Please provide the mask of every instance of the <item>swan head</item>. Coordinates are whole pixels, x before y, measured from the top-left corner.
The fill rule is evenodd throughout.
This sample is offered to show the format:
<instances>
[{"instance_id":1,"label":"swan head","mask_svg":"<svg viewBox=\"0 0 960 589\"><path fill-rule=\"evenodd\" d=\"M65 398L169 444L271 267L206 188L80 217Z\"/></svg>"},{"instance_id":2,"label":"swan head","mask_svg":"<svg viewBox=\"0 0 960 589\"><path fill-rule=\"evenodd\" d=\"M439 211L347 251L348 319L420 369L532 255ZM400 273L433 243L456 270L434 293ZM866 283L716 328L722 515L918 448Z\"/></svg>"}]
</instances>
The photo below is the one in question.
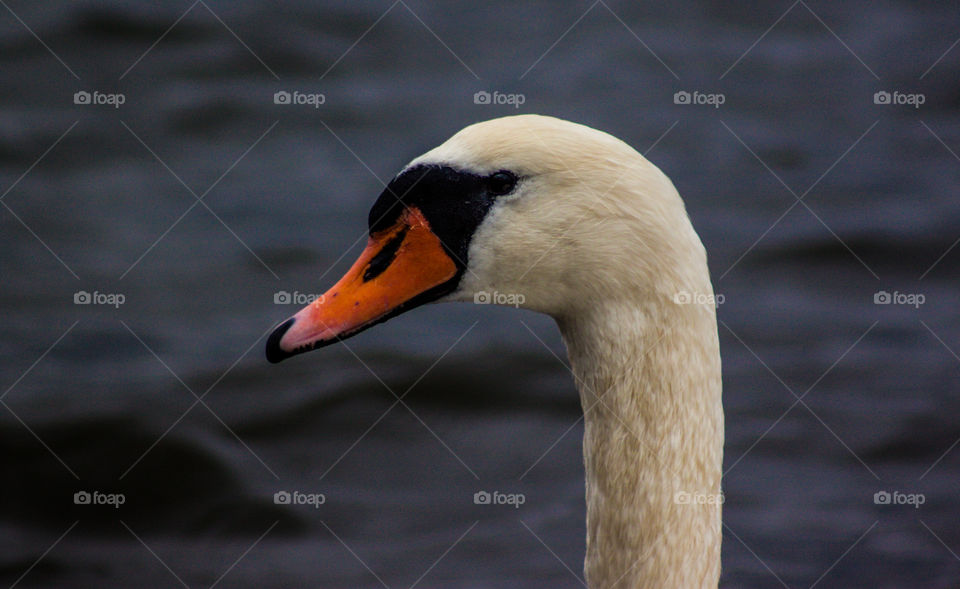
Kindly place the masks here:
<instances>
[{"instance_id":1,"label":"swan head","mask_svg":"<svg viewBox=\"0 0 960 589\"><path fill-rule=\"evenodd\" d=\"M667 300L705 272L705 253L689 222L682 201L668 178L629 145L603 132L575 123L539 115L520 115L486 121L466 127L439 146L410 162L388 185L370 210L368 245L344 277L319 298L276 328L267 341L267 358L273 362L338 341L427 302L456 301L509 304L547 313L561 319L611 299Z\"/></svg>"}]
</instances>

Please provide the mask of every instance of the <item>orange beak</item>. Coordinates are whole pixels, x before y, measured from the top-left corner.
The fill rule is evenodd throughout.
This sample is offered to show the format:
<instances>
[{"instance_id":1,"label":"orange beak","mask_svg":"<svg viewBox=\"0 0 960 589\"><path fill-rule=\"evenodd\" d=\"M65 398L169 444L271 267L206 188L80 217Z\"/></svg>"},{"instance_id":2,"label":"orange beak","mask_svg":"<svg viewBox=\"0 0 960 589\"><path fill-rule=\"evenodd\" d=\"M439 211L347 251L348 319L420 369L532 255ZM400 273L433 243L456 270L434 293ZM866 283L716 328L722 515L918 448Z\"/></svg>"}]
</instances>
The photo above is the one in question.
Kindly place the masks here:
<instances>
[{"instance_id":1,"label":"orange beak","mask_svg":"<svg viewBox=\"0 0 960 589\"><path fill-rule=\"evenodd\" d=\"M423 295L451 280L458 272L457 266L418 208L411 207L406 209L393 226L371 235L365 249L346 275L323 295L282 324L272 333L267 342L267 359L275 363L296 354L308 351L346 338L418 304L425 302Z\"/></svg>"}]
</instances>

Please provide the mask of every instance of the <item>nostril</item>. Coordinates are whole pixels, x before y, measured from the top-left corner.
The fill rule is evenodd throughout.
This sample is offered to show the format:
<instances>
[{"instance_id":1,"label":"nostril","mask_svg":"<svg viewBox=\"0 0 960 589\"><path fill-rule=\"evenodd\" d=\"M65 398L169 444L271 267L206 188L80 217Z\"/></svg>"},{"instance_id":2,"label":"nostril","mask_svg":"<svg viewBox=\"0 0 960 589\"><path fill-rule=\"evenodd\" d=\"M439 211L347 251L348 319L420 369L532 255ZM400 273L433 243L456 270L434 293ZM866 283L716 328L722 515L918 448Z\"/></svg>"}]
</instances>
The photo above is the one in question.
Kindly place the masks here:
<instances>
[{"instance_id":1,"label":"nostril","mask_svg":"<svg viewBox=\"0 0 960 589\"><path fill-rule=\"evenodd\" d=\"M292 317L277 327L270 335L266 343L266 358L271 363L277 363L295 354L283 350L280 346L280 341L296 320Z\"/></svg>"},{"instance_id":2,"label":"nostril","mask_svg":"<svg viewBox=\"0 0 960 589\"><path fill-rule=\"evenodd\" d=\"M388 241L374 257L370 262L363 276L363 281L367 282L383 273L395 258L404 239L408 230L404 228Z\"/></svg>"}]
</instances>

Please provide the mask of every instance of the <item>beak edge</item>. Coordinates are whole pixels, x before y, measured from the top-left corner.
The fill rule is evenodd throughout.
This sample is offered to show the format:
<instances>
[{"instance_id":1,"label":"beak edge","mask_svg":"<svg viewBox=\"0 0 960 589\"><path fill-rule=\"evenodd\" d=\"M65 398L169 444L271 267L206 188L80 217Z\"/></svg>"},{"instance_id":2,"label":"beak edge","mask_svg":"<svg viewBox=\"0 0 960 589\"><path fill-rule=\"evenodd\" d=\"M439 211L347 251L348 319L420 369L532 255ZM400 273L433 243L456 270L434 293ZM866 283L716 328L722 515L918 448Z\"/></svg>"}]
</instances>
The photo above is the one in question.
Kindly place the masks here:
<instances>
[{"instance_id":1,"label":"beak edge","mask_svg":"<svg viewBox=\"0 0 960 589\"><path fill-rule=\"evenodd\" d=\"M276 364L296 354L289 352L282 349L280 345L280 341L289 329L295 323L295 318L291 317L274 329L268 338L266 344L266 357L269 362Z\"/></svg>"}]
</instances>

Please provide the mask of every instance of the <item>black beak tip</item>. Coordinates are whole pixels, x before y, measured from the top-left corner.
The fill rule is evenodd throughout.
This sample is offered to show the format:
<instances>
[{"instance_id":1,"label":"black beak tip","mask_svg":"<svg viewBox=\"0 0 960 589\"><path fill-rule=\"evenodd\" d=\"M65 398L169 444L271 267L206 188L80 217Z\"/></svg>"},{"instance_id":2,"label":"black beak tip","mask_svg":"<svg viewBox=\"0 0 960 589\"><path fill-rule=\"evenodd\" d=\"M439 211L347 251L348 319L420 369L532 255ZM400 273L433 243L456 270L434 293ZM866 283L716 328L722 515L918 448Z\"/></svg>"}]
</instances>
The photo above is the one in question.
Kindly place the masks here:
<instances>
[{"instance_id":1,"label":"black beak tip","mask_svg":"<svg viewBox=\"0 0 960 589\"><path fill-rule=\"evenodd\" d=\"M284 335L295 322L295 318L290 318L275 329L268 338L266 344L266 359L271 363L275 364L296 354L281 350L280 341Z\"/></svg>"}]
</instances>

